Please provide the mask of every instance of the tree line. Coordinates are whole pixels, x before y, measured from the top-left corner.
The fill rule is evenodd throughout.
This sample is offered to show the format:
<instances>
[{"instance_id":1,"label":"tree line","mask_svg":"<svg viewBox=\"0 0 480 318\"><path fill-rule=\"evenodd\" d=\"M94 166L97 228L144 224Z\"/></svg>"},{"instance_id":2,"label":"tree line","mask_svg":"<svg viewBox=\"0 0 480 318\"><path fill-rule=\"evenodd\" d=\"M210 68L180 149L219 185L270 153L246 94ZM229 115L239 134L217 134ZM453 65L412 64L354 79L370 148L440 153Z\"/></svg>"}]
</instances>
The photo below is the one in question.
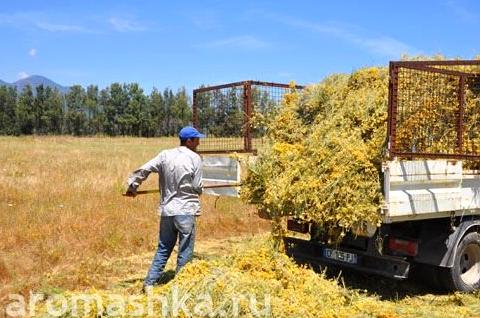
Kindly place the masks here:
<instances>
[{"instance_id":1,"label":"tree line","mask_svg":"<svg viewBox=\"0 0 480 318\"><path fill-rule=\"evenodd\" d=\"M142 88L136 83L126 84L114 83L104 89L100 89L95 85L90 85L86 89L79 85L72 86L67 94L62 95L57 89L41 85L34 88L27 86L20 93L14 88L6 86L0 86L0 134L7 135L25 135L68 134L79 136L102 134L112 136L139 136L143 137L164 136L175 136L183 126L191 123L192 115L190 98L185 89L181 88L175 93L169 88L159 91L155 87L149 95L145 94Z\"/></svg>"},{"instance_id":2,"label":"tree line","mask_svg":"<svg viewBox=\"0 0 480 318\"><path fill-rule=\"evenodd\" d=\"M96 85L90 85L85 89L79 85L72 86L66 95L48 86L26 87L19 93L15 88L0 85L0 135L29 135L68 134L76 136L96 135L153 137L162 136L175 136L182 127L192 123L192 106L191 99L184 87L175 92L168 88L161 91L155 88L148 96L137 83L126 84L114 83L100 91ZM198 125L201 131L211 136L222 137L241 137L245 127L243 90L240 86L226 89L208 91L198 94L196 100ZM265 90L253 87L251 98L256 115L268 116L274 113L280 101ZM264 132L261 127L253 127L254 136L262 136Z\"/></svg>"},{"instance_id":3,"label":"tree line","mask_svg":"<svg viewBox=\"0 0 480 318\"><path fill-rule=\"evenodd\" d=\"M234 136L238 137L242 136L245 121L244 114L244 106L243 87L234 87L224 89L208 91L197 94L196 102L198 121L198 125L202 132L219 137L230 137ZM252 122L254 137L256 137L264 135L263 127L259 125L258 117L263 116L271 116L275 113L280 101L269 93L268 90L263 90L256 87L252 87L251 92L251 101L254 109Z\"/></svg>"}]
</instances>

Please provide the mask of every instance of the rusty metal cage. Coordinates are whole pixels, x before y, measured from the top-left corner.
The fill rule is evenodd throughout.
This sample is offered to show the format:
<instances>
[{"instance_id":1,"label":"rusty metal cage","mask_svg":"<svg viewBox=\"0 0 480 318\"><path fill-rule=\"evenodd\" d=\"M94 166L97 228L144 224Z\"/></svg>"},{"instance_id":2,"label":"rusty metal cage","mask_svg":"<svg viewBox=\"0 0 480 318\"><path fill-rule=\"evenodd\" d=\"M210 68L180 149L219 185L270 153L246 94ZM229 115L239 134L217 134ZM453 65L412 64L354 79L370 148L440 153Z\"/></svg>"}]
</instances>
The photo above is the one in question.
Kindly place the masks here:
<instances>
[{"instance_id":1,"label":"rusty metal cage","mask_svg":"<svg viewBox=\"0 0 480 318\"><path fill-rule=\"evenodd\" d=\"M252 123L252 118L255 113L267 114L279 106L284 95L293 89L290 85L277 83L253 81L245 81L199 88L193 91L193 125L206 135L197 150L202 153L247 152L255 152L259 144L263 142L264 131L260 128L253 128ZM295 85L294 89L301 90L303 86Z\"/></svg>"},{"instance_id":2,"label":"rusty metal cage","mask_svg":"<svg viewBox=\"0 0 480 318\"><path fill-rule=\"evenodd\" d=\"M390 62L389 70L390 74L389 90L388 125L389 157L421 158L480 159L480 60L456 61L412 61Z\"/></svg>"}]
</instances>

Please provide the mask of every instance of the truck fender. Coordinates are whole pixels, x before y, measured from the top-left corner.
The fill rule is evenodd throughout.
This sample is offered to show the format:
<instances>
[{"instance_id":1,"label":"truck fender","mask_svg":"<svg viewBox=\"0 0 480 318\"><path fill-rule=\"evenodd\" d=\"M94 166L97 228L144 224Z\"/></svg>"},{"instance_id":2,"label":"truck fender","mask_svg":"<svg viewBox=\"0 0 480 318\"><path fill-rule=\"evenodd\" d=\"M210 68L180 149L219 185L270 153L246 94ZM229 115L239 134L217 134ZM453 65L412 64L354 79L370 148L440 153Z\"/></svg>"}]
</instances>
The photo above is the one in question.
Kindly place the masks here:
<instances>
[{"instance_id":1,"label":"truck fender","mask_svg":"<svg viewBox=\"0 0 480 318\"><path fill-rule=\"evenodd\" d=\"M425 264L443 267L452 267L457 248L462 238L475 227L480 227L480 219L465 219L459 222L461 223L451 232L446 232L445 227L425 226L423 229L419 242L418 255L414 259L415 262Z\"/></svg>"}]
</instances>

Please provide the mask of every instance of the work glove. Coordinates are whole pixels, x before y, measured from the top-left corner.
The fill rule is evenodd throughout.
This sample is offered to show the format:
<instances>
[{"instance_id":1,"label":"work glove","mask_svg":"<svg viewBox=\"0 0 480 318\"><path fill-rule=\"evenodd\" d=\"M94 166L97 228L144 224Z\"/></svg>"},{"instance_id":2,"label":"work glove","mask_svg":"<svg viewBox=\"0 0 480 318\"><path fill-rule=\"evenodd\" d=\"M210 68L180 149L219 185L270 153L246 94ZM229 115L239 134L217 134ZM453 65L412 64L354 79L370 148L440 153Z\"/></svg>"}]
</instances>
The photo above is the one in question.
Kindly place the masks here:
<instances>
[{"instance_id":1,"label":"work glove","mask_svg":"<svg viewBox=\"0 0 480 318\"><path fill-rule=\"evenodd\" d=\"M136 187L133 183L131 184L130 184L126 192L126 196L133 197L135 197L137 194L137 185Z\"/></svg>"}]
</instances>

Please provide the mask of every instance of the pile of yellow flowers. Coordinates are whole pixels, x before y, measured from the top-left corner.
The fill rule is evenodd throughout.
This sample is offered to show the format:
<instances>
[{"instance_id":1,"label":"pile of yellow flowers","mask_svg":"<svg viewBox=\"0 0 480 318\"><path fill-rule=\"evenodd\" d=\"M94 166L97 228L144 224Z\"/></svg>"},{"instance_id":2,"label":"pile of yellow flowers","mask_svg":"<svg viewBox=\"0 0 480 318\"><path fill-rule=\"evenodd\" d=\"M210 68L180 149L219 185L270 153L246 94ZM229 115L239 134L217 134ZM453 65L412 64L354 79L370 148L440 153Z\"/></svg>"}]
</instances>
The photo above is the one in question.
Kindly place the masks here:
<instances>
[{"instance_id":1,"label":"pile of yellow flowers","mask_svg":"<svg viewBox=\"0 0 480 318\"><path fill-rule=\"evenodd\" d=\"M65 317L259 317L303 317L415 317L419 316L432 317L468 317L474 314L472 304L478 303L478 298L474 296L462 298L463 306L459 305L458 295L442 297L431 296L424 299L405 299L400 302L383 301L362 291L344 288L338 281L330 279L307 268L296 264L283 253L275 251L272 240L268 238L256 238L224 258L209 260L196 260L186 265L176 277L166 284L155 287L145 294L116 294L107 291L91 290L84 292L70 292L53 296L42 303L35 316L40 317L60 316Z\"/></svg>"},{"instance_id":2,"label":"pile of yellow flowers","mask_svg":"<svg viewBox=\"0 0 480 318\"><path fill-rule=\"evenodd\" d=\"M267 214L277 221L284 216L290 216L307 222L312 221L329 231L328 235L337 238L360 221L379 224L379 212L382 201L380 171L386 135L388 80L387 68L365 68L350 74L332 75L319 84L307 87L301 94L295 91L285 96L283 106L278 113L268 124L268 136L271 141L271 146L266 148L250 168L242 189L242 195L248 202L256 203L261 211Z\"/></svg>"},{"instance_id":3,"label":"pile of yellow flowers","mask_svg":"<svg viewBox=\"0 0 480 318\"><path fill-rule=\"evenodd\" d=\"M388 76L388 67L370 67L357 70L351 74L339 74L331 75L318 84L309 86L300 93L295 91L285 95L282 106L266 124L267 137L271 142L259 155L258 159L248 169L248 174L242 188L242 196L248 202L257 204L261 212L274 219L275 233L282 235L281 220L285 215L301 221L317 223L324 233L318 233L332 240L340 239L353 227L367 223L379 225L381 221L380 214L383 199L381 166L387 150ZM450 153L457 151L458 79L446 76L424 77L425 73L413 71L407 79L405 74L399 75L397 131L396 143L399 150L406 152L435 152ZM478 107L480 103L479 89L469 85L465 97L464 133L465 151L480 153L480 140ZM478 162L471 162L463 165L472 168L478 166ZM476 69L462 69L463 71L480 72Z\"/></svg>"}]
</instances>

